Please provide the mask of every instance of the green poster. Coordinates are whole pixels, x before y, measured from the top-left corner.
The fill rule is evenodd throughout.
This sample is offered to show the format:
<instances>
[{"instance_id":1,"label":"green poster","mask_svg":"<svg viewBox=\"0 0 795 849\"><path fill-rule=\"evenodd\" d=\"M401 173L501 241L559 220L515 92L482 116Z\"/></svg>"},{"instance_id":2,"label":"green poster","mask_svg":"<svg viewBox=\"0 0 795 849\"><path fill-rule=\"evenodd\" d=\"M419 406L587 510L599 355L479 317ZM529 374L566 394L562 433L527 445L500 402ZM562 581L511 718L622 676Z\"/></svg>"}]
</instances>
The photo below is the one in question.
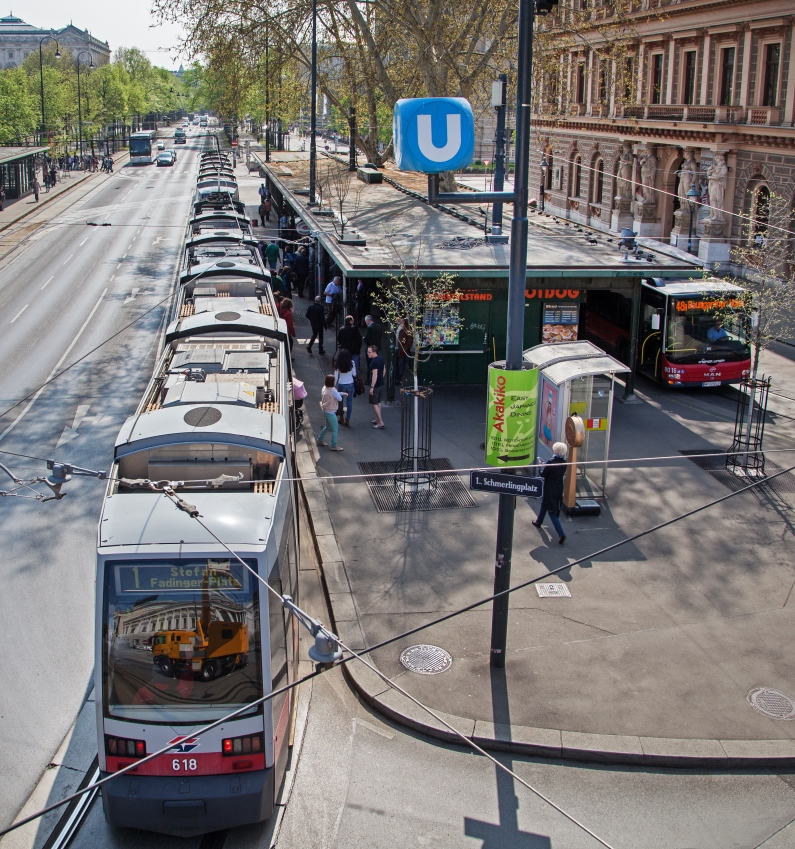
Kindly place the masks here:
<instances>
[{"instance_id":1,"label":"green poster","mask_svg":"<svg viewBox=\"0 0 795 849\"><path fill-rule=\"evenodd\" d=\"M537 411L538 379L538 370L506 371L503 362L492 364L489 368L488 410L486 444L486 463L493 466L519 466L531 464L535 458L535 435Z\"/></svg>"}]
</instances>

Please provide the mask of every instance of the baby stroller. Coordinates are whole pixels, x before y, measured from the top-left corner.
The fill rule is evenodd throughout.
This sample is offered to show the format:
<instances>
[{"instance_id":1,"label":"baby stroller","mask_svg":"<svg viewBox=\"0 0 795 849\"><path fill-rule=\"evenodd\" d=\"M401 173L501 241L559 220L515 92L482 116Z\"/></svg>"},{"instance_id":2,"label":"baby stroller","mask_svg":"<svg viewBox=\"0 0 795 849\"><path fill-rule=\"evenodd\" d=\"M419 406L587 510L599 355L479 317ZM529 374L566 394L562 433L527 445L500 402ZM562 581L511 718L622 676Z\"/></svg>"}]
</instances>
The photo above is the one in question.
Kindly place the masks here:
<instances>
[{"instance_id":1,"label":"baby stroller","mask_svg":"<svg viewBox=\"0 0 795 849\"><path fill-rule=\"evenodd\" d=\"M296 378L293 378L293 396L294 400L293 409L293 432L297 433L300 429L303 423L304 415L303 409L304 400L308 394L303 382Z\"/></svg>"}]
</instances>

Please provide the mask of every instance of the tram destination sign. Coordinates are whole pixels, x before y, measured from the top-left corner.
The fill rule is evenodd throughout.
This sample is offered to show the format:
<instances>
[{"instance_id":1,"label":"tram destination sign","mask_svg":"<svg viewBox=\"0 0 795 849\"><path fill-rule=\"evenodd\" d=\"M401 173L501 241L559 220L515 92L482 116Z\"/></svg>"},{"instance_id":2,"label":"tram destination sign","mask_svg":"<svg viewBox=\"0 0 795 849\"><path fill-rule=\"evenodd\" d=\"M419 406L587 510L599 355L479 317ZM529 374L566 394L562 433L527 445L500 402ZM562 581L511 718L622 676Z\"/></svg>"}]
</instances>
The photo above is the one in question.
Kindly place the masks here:
<instances>
[{"instance_id":1,"label":"tram destination sign","mask_svg":"<svg viewBox=\"0 0 795 849\"><path fill-rule=\"evenodd\" d=\"M524 497L541 498L543 493L543 478L491 472L492 471L471 471L470 476L470 489L475 490Z\"/></svg>"}]
</instances>

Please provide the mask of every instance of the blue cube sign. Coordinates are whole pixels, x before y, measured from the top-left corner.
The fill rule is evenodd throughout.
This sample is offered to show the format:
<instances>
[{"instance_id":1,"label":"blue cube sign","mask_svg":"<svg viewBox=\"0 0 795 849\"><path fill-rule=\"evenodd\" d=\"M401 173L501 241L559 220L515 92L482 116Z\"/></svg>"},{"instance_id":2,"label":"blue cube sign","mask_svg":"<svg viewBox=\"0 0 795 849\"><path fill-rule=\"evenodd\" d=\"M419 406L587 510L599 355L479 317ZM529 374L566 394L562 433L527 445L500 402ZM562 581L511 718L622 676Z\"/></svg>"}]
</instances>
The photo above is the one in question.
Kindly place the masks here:
<instances>
[{"instance_id":1,"label":"blue cube sign","mask_svg":"<svg viewBox=\"0 0 795 849\"><path fill-rule=\"evenodd\" d=\"M472 162L474 152L475 130L473 113L470 105L465 98L417 98L399 100L394 106L393 131L396 164L401 170L416 171L432 174L464 168Z\"/></svg>"}]
</instances>

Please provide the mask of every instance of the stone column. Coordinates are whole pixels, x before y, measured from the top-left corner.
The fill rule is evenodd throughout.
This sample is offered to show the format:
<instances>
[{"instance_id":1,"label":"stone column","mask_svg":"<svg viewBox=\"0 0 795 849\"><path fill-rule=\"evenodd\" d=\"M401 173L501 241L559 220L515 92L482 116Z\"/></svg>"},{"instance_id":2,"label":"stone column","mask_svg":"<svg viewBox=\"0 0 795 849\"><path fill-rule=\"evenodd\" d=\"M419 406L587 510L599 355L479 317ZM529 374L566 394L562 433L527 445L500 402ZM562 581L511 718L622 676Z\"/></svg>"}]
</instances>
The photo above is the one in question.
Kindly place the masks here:
<instances>
[{"instance_id":1,"label":"stone column","mask_svg":"<svg viewBox=\"0 0 795 849\"><path fill-rule=\"evenodd\" d=\"M670 238L670 244L686 251L689 240L691 245L691 252L695 254L698 250L698 206L693 210L692 229L689 204L686 195L692 185L696 186L700 194L700 168L695 159L695 150L689 147L685 149L685 159L680 166L678 192L680 206L674 213L674 226L671 231Z\"/></svg>"},{"instance_id":2,"label":"stone column","mask_svg":"<svg viewBox=\"0 0 795 849\"><path fill-rule=\"evenodd\" d=\"M633 228L639 236L658 238L661 234L662 229L658 211L658 205L659 161L656 155L656 149L654 145L645 144L639 146L637 153L641 176L641 184L642 200L636 201L634 207L634 223Z\"/></svg>"},{"instance_id":3,"label":"stone column","mask_svg":"<svg viewBox=\"0 0 795 849\"><path fill-rule=\"evenodd\" d=\"M614 201L614 206L611 217L610 229L615 232L619 232L626 227L634 229L634 218L632 210L634 187L634 158L631 141L624 141L618 167L616 193Z\"/></svg>"}]
</instances>

